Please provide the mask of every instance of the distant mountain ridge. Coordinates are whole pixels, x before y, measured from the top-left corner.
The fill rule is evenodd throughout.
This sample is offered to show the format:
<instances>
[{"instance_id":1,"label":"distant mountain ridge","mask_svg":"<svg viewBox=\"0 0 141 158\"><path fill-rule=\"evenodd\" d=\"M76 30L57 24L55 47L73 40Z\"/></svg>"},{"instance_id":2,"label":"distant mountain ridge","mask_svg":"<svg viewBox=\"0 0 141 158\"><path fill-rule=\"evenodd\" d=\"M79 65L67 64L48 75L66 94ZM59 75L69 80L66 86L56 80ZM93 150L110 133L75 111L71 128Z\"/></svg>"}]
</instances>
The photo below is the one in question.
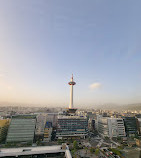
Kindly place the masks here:
<instances>
[{"instance_id":1,"label":"distant mountain ridge","mask_svg":"<svg viewBox=\"0 0 141 158\"><path fill-rule=\"evenodd\" d=\"M123 110L141 110L141 103L135 103L133 104L124 104L120 105L116 104L106 104L102 106L100 106L98 107L102 109L105 110L103 109L108 110L118 110L116 111Z\"/></svg>"},{"instance_id":2,"label":"distant mountain ridge","mask_svg":"<svg viewBox=\"0 0 141 158\"><path fill-rule=\"evenodd\" d=\"M141 103L138 103L134 104L130 104L122 106L125 110L141 110Z\"/></svg>"},{"instance_id":3,"label":"distant mountain ridge","mask_svg":"<svg viewBox=\"0 0 141 158\"><path fill-rule=\"evenodd\" d=\"M89 109L94 109L109 110L121 111L124 110L133 110L133 111L137 110L137 111L141 110L141 103L127 104L120 104L110 103L106 103L108 104L98 105L97 105L89 107ZM32 107L30 108L38 107L42 107L51 108L48 104L48 106L46 105L40 106L37 104L38 105L32 104L34 105L30 104L26 104L16 103L0 102L0 107L6 107L10 106L15 107L17 106L22 107ZM86 110L86 106L83 106L78 108L82 109ZM60 106L58 107L57 108L64 108L64 106ZM52 107L53 108L55 108L55 107Z\"/></svg>"}]
</instances>

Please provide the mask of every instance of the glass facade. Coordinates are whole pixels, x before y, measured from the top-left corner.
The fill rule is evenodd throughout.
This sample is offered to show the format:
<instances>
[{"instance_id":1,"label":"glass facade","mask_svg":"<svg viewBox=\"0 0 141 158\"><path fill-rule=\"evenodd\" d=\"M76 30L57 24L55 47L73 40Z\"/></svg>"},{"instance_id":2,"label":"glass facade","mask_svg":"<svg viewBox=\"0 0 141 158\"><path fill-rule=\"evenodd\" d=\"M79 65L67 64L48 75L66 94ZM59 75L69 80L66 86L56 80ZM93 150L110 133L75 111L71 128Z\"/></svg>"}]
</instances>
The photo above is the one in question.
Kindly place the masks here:
<instances>
[{"instance_id":1,"label":"glass facade","mask_svg":"<svg viewBox=\"0 0 141 158\"><path fill-rule=\"evenodd\" d=\"M18 117L14 118L12 118L8 131L7 140L6 139L7 144L9 142L13 143L20 142L25 142L32 143L34 138L35 128L36 123L36 119L31 117L32 118L21 117L21 115L18 119Z\"/></svg>"},{"instance_id":2,"label":"glass facade","mask_svg":"<svg viewBox=\"0 0 141 158\"><path fill-rule=\"evenodd\" d=\"M87 134L88 128L88 123L87 119L83 117L73 116L68 116L64 117L60 117L58 118L57 131L57 136L81 136L85 135L84 136Z\"/></svg>"},{"instance_id":3,"label":"glass facade","mask_svg":"<svg viewBox=\"0 0 141 158\"><path fill-rule=\"evenodd\" d=\"M125 117L124 120L125 128L127 136L133 136L137 135L137 121L135 117Z\"/></svg>"}]
</instances>

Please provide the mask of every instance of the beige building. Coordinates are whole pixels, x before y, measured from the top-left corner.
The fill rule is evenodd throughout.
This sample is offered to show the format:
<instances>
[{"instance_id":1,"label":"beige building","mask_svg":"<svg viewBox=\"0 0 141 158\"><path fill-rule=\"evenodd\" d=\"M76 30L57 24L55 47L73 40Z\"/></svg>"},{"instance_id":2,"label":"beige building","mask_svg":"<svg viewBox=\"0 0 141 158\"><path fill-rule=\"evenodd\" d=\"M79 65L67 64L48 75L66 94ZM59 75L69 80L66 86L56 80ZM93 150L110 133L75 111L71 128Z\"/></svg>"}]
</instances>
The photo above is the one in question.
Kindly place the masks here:
<instances>
[{"instance_id":1,"label":"beige building","mask_svg":"<svg viewBox=\"0 0 141 158\"><path fill-rule=\"evenodd\" d=\"M0 142L4 141L6 138L9 125L10 121L9 119L4 119L0 120Z\"/></svg>"},{"instance_id":2,"label":"beige building","mask_svg":"<svg viewBox=\"0 0 141 158\"><path fill-rule=\"evenodd\" d=\"M44 131L44 141L48 142L51 141L52 131L52 123L50 122L46 122L45 128Z\"/></svg>"}]
</instances>

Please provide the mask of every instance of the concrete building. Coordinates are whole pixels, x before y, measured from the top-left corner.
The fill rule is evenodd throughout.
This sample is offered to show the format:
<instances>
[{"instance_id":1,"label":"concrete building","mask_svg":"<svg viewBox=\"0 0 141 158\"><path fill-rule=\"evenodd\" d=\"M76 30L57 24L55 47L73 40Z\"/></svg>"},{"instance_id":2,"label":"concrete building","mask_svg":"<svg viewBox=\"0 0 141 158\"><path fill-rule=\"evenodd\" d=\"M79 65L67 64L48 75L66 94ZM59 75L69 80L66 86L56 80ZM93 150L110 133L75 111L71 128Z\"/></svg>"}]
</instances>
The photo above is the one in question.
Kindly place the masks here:
<instances>
[{"instance_id":1,"label":"concrete building","mask_svg":"<svg viewBox=\"0 0 141 158\"><path fill-rule=\"evenodd\" d=\"M47 113L46 121L49 122L53 123L52 124L52 126L56 128L57 124L57 121L58 113Z\"/></svg>"},{"instance_id":2,"label":"concrete building","mask_svg":"<svg viewBox=\"0 0 141 158\"><path fill-rule=\"evenodd\" d=\"M125 129L124 122L122 118L108 118L108 123L109 133L109 137L112 137L110 138L115 137L125 137L126 135Z\"/></svg>"},{"instance_id":3,"label":"concrete building","mask_svg":"<svg viewBox=\"0 0 141 158\"><path fill-rule=\"evenodd\" d=\"M99 134L103 137L109 137L109 133L108 124L108 118L107 117L97 116L97 129Z\"/></svg>"},{"instance_id":4,"label":"concrete building","mask_svg":"<svg viewBox=\"0 0 141 158\"><path fill-rule=\"evenodd\" d=\"M6 138L9 125L10 121L9 119L4 119L0 120L0 142L4 141Z\"/></svg>"},{"instance_id":5,"label":"concrete building","mask_svg":"<svg viewBox=\"0 0 141 158\"><path fill-rule=\"evenodd\" d=\"M94 132L96 128L95 125L95 121L96 120L92 119L91 124L91 130Z\"/></svg>"},{"instance_id":6,"label":"concrete building","mask_svg":"<svg viewBox=\"0 0 141 158\"><path fill-rule=\"evenodd\" d=\"M137 118L137 124L138 134L141 135L141 118Z\"/></svg>"},{"instance_id":7,"label":"concrete building","mask_svg":"<svg viewBox=\"0 0 141 158\"><path fill-rule=\"evenodd\" d=\"M116 137L124 137L126 136L124 122L122 118L114 118L106 117L98 116L97 119L97 124L98 132L101 136L106 137L111 137L109 138Z\"/></svg>"},{"instance_id":8,"label":"concrete building","mask_svg":"<svg viewBox=\"0 0 141 158\"><path fill-rule=\"evenodd\" d=\"M93 131L95 131L95 120L91 118L89 118L88 123L88 127L89 131L95 132Z\"/></svg>"},{"instance_id":9,"label":"concrete building","mask_svg":"<svg viewBox=\"0 0 141 158\"><path fill-rule=\"evenodd\" d=\"M44 131L46 120L47 114L43 113L41 113L37 115L36 120L37 118L36 124L36 128L35 133L36 139L43 139Z\"/></svg>"},{"instance_id":10,"label":"concrete building","mask_svg":"<svg viewBox=\"0 0 141 158\"><path fill-rule=\"evenodd\" d=\"M8 143L27 143L32 144L34 139L35 131L36 120L36 116L34 115L16 115L18 116L13 116L9 127L6 141Z\"/></svg>"},{"instance_id":11,"label":"concrete building","mask_svg":"<svg viewBox=\"0 0 141 158\"><path fill-rule=\"evenodd\" d=\"M52 123L50 122L46 122L44 132L44 141L48 142L51 141L52 131Z\"/></svg>"},{"instance_id":12,"label":"concrete building","mask_svg":"<svg viewBox=\"0 0 141 158\"><path fill-rule=\"evenodd\" d=\"M46 146L34 147L28 147L16 148L12 148L4 149L6 148L1 149L0 153L0 157L5 158L11 157L12 158L30 157L35 158L40 157L44 158L42 157L54 158L52 157L57 158L72 158L70 151L67 145L65 144L61 144L63 145Z\"/></svg>"},{"instance_id":13,"label":"concrete building","mask_svg":"<svg viewBox=\"0 0 141 158\"><path fill-rule=\"evenodd\" d=\"M60 139L66 139L72 137L70 138L75 138L77 137L81 138L85 138L86 134L87 136L88 128L88 122L86 117L82 116L67 116L59 115L58 118L57 130L56 137Z\"/></svg>"}]
</instances>

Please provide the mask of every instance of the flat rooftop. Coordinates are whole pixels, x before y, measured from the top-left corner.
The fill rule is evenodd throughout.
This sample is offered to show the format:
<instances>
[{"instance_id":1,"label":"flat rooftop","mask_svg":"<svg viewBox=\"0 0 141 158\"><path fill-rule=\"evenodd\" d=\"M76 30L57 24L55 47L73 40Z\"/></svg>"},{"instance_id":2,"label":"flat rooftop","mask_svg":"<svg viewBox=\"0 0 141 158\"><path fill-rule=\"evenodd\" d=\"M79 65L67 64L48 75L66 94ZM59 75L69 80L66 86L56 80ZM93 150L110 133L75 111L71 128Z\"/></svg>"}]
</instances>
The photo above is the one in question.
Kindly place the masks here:
<instances>
[{"instance_id":1,"label":"flat rooftop","mask_svg":"<svg viewBox=\"0 0 141 158\"><path fill-rule=\"evenodd\" d=\"M44 154L59 153L64 153L66 158L72 158L71 154L67 145L66 146L64 149L63 145L55 145L53 146L46 146L34 147L30 147L14 148L6 148L0 149L0 157L12 156L19 157L17 156L30 155L35 155Z\"/></svg>"},{"instance_id":2,"label":"flat rooftop","mask_svg":"<svg viewBox=\"0 0 141 158\"><path fill-rule=\"evenodd\" d=\"M74 116L76 115L72 116L60 115L58 115L58 119L86 119L88 117L84 116Z\"/></svg>"}]
</instances>

